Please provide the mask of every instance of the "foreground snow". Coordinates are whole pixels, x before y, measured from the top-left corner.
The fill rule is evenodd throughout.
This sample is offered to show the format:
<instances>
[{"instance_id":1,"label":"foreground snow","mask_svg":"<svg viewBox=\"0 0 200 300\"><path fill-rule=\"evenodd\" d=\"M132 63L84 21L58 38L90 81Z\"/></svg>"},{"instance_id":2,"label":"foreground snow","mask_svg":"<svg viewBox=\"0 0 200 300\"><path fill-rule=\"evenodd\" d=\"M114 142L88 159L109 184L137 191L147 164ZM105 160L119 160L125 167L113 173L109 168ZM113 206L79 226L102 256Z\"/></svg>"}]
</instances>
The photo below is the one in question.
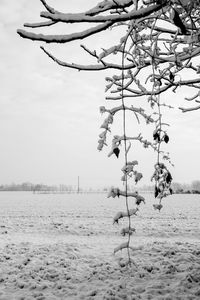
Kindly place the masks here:
<instances>
[{"instance_id":1,"label":"foreground snow","mask_svg":"<svg viewBox=\"0 0 200 300\"><path fill-rule=\"evenodd\" d=\"M54 244L38 245L31 243L8 244L0 252L1 271L0 280L0 299L28 299L36 299L40 300L45 299L51 300L56 299L116 299L173 299L200 299L200 248L196 244L176 242L168 245L164 242L155 242L137 248L132 254L136 264L128 268L119 267L118 262L119 257L109 256L103 257L99 253L87 254L76 247L76 245L70 245L66 243Z\"/></svg>"},{"instance_id":2,"label":"foreground snow","mask_svg":"<svg viewBox=\"0 0 200 300\"><path fill-rule=\"evenodd\" d=\"M163 211L158 213L153 210L151 200L149 196L150 204L145 206L139 215L133 220L133 224L136 229L131 241L133 249L131 254L135 263L130 267L124 267L120 260L127 256L125 250L114 255L112 250L125 240L119 234L122 223L118 226L112 226L112 216L121 206L123 202L113 202L92 196L74 198L70 195L49 199L49 195L41 199L39 195L6 195L0 194L0 209L0 300L24 299L51 300L99 299L116 300L124 299L131 300L137 299L152 300L200 299L200 245L199 234L200 230L199 221L200 199L195 197L180 199L173 195L172 201L165 204Z\"/></svg>"}]
</instances>

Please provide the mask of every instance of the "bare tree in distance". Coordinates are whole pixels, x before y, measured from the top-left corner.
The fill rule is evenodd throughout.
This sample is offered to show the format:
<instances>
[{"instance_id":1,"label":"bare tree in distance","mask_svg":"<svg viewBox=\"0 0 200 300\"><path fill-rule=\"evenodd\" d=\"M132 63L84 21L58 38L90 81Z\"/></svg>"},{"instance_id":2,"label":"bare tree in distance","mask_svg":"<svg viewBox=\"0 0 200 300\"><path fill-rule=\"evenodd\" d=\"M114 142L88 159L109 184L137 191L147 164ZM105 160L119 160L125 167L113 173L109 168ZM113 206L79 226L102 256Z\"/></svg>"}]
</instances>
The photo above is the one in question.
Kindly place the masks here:
<instances>
[{"instance_id":1,"label":"bare tree in distance","mask_svg":"<svg viewBox=\"0 0 200 300\"><path fill-rule=\"evenodd\" d=\"M121 145L124 144L124 164L122 168L122 181L124 185L124 191L117 188L111 188L108 197L125 197L126 203L126 212L118 212L114 218L113 223L118 223L121 218L128 218L128 227L122 228L121 235L128 235L128 240L115 248L114 253L125 248L128 253L128 260L121 265L132 263L130 252L131 248L130 237L135 230L131 225L131 216L137 215L140 204L145 202L144 198L136 192L129 192L128 187L128 180L134 180L135 184L142 179L143 174L137 171L138 161L129 159L131 144L138 141L145 148L150 148L157 153L154 173L151 180L155 182L155 198L159 201L153 207L160 212L162 205L161 200L172 193L171 186L172 178L169 168L172 164L169 155L162 150L162 145L169 143L169 137L167 131L168 125L164 120L164 109L173 108L162 101L162 95L169 91L176 93L181 87L185 87L192 96L185 97L185 101L194 101L197 105L187 108L181 107L182 112L194 111L199 109L200 67L198 60L200 53L200 1L172 0L142 0L104 0L91 9L81 13L63 13L48 5L45 0L40 0L46 10L39 14L45 21L34 23L25 23L24 27L33 29L31 31L18 29L18 33L21 37L35 41L60 44L69 43L76 40L84 40L106 30L116 28L124 29L118 43L98 51L81 44L81 48L94 60L94 64L80 64L63 61L49 51L45 45L40 47L51 59L61 66L82 71L97 71L111 69L118 73L106 78L106 100L119 104L111 109L100 106L100 112L108 115L101 126L102 131L99 136L98 147L100 151L107 145L107 135L111 133L111 126L115 117L120 111L123 115L123 134L113 136L109 157L113 155L118 158L121 154ZM154 141L148 141L141 132L134 136L127 134L127 112L132 113L138 123L144 120L146 124L155 124L152 134ZM88 24L88 28L78 32L62 34L46 34L37 32L38 28L55 26L59 24ZM135 99L145 99L151 110L151 115L142 107L129 104ZM134 198L136 207L130 209L129 198ZM117 62L113 62L114 56Z\"/></svg>"},{"instance_id":2,"label":"bare tree in distance","mask_svg":"<svg viewBox=\"0 0 200 300\"><path fill-rule=\"evenodd\" d=\"M192 189L200 192L200 180L194 180L192 183Z\"/></svg>"}]
</instances>

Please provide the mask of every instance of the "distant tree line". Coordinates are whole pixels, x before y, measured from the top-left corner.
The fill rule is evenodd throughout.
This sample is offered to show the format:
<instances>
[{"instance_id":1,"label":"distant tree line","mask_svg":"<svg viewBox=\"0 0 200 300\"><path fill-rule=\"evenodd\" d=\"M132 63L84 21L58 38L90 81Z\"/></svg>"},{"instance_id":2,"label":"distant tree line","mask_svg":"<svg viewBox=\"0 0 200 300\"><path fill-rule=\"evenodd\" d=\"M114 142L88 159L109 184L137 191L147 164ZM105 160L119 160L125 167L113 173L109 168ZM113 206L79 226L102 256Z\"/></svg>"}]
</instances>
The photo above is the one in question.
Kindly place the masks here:
<instances>
[{"instance_id":1,"label":"distant tree line","mask_svg":"<svg viewBox=\"0 0 200 300\"><path fill-rule=\"evenodd\" d=\"M36 192L45 191L49 192L54 191L69 192L75 190L75 188L71 185L67 185L61 184L58 186L54 185L36 184L35 184L27 182L19 184L12 183L10 184L0 185L0 191L29 191Z\"/></svg>"},{"instance_id":2,"label":"distant tree line","mask_svg":"<svg viewBox=\"0 0 200 300\"><path fill-rule=\"evenodd\" d=\"M195 180L190 184L182 184L174 182L172 185L172 187L175 193L193 193L200 194L200 180Z\"/></svg>"},{"instance_id":3,"label":"distant tree line","mask_svg":"<svg viewBox=\"0 0 200 300\"><path fill-rule=\"evenodd\" d=\"M0 185L0 191L21 191L42 192L73 192L77 191L77 187L75 186L62 184L58 185L53 185L39 184L35 184L28 182L23 182L25 183L17 184L13 183L9 184ZM191 182L193 183L188 184L184 183L173 182L172 187L174 193L199 193L200 195L200 180L195 180ZM111 187L107 186L108 187L98 188L97 190L90 187L91 188L84 189L80 188L80 192L88 191L89 192L94 192L95 190L99 192L105 192L105 193L109 191ZM154 186L152 185L144 185L137 188L138 191L153 192L154 190ZM128 190L131 191L135 191L135 186L128 186Z\"/></svg>"},{"instance_id":4,"label":"distant tree line","mask_svg":"<svg viewBox=\"0 0 200 300\"><path fill-rule=\"evenodd\" d=\"M187 193L200 194L200 180L195 180L191 182L193 183L183 183L173 182L171 186L172 188L173 193L177 194L182 193ZM154 191L154 187L151 185L144 185L139 188L139 189L143 191L152 192ZM133 187L129 188L132 190L133 190Z\"/></svg>"}]
</instances>

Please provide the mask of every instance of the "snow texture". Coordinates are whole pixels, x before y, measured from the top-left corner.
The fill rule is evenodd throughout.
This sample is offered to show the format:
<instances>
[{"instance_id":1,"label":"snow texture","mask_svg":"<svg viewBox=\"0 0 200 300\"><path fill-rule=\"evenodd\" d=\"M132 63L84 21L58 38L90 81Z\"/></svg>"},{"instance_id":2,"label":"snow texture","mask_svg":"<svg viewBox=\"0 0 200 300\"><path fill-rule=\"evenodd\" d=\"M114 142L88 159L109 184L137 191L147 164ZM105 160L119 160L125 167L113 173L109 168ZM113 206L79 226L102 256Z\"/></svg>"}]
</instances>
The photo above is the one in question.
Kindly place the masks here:
<instances>
[{"instance_id":1,"label":"snow texture","mask_svg":"<svg viewBox=\"0 0 200 300\"><path fill-rule=\"evenodd\" d=\"M0 300L25 299L49 300L64 299L100 299L116 300L125 299L129 300L150 299L157 300L200 299L200 274L199 219L200 205L199 196L193 195L173 195L166 200L160 213L152 208L153 200L152 195L144 195L147 204L142 206L138 215L133 217L132 224L137 231L132 234L131 253L134 263L130 268L125 268L123 262L126 257L126 250L120 251L113 255L114 248L126 241L126 237L122 237L119 232L125 222L120 220L119 225L112 226L113 214L123 207L123 198L107 199L105 195L86 194L74 195L47 195L24 193L0 193L0 232L1 236L0 249Z\"/></svg>"}]
</instances>

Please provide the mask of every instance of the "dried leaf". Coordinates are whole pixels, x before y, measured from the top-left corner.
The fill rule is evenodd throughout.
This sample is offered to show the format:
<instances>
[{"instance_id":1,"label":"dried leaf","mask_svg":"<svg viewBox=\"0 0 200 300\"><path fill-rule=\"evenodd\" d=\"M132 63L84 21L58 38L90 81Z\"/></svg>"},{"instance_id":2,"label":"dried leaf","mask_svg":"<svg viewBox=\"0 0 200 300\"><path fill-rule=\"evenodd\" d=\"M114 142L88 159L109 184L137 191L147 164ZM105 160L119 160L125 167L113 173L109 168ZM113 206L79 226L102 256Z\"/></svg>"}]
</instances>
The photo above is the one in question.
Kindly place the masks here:
<instances>
[{"instance_id":1,"label":"dried leaf","mask_svg":"<svg viewBox=\"0 0 200 300\"><path fill-rule=\"evenodd\" d=\"M136 183L140 180L141 180L143 176L142 173L137 172L135 176L135 183Z\"/></svg>"},{"instance_id":2,"label":"dried leaf","mask_svg":"<svg viewBox=\"0 0 200 300\"><path fill-rule=\"evenodd\" d=\"M180 29L181 33L181 34L185 35L187 34L187 30L180 17L178 12L173 8L172 7L171 13L171 17L175 25Z\"/></svg>"},{"instance_id":3,"label":"dried leaf","mask_svg":"<svg viewBox=\"0 0 200 300\"><path fill-rule=\"evenodd\" d=\"M155 186L155 190L154 193L155 199L157 197L159 193L159 189Z\"/></svg>"},{"instance_id":4,"label":"dried leaf","mask_svg":"<svg viewBox=\"0 0 200 300\"><path fill-rule=\"evenodd\" d=\"M108 192L107 198L111 197L114 198L117 196L118 198L120 195L120 189L118 188L112 188L109 190L109 194Z\"/></svg>"},{"instance_id":5,"label":"dried leaf","mask_svg":"<svg viewBox=\"0 0 200 300\"><path fill-rule=\"evenodd\" d=\"M106 138L107 130L106 130L101 133L99 135L100 138L105 140Z\"/></svg>"},{"instance_id":6,"label":"dried leaf","mask_svg":"<svg viewBox=\"0 0 200 300\"><path fill-rule=\"evenodd\" d=\"M171 183L172 179L171 173L169 172L168 171L165 181L166 179L166 183Z\"/></svg>"},{"instance_id":7,"label":"dried leaf","mask_svg":"<svg viewBox=\"0 0 200 300\"><path fill-rule=\"evenodd\" d=\"M153 139L158 142L160 142L160 136L158 132L154 132L156 133L153 133Z\"/></svg>"},{"instance_id":8,"label":"dried leaf","mask_svg":"<svg viewBox=\"0 0 200 300\"><path fill-rule=\"evenodd\" d=\"M122 267L122 268L127 266L128 265L132 264L136 266L137 266L137 265L133 259L131 258L129 259L120 259L119 262L118 261L120 267Z\"/></svg>"},{"instance_id":9,"label":"dried leaf","mask_svg":"<svg viewBox=\"0 0 200 300\"><path fill-rule=\"evenodd\" d=\"M135 161L127 162L127 165L132 165L133 166L138 165L138 161L137 160L133 160Z\"/></svg>"},{"instance_id":10,"label":"dried leaf","mask_svg":"<svg viewBox=\"0 0 200 300\"><path fill-rule=\"evenodd\" d=\"M166 144L167 143L169 142L169 137L166 133L164 136L164 140Z\"/></svg>"},{"instance_id":11,"label":"dried leaf","mask_svg":"<svg viewBox=\"0 0 200 300\"><path fill-rule=\"evenodd\" d=\"M115 149L114 147L113 152L116 156L118 159L120 151L118 147L116 148Z\"/></svg>"},{"instance_id":12,"label":"dried leaf","mask_svg":"<svg viewBox=\"0 0 200 300\"><path fill-rule=\"evenodd\" d=\"M132 228L127 227L126 228L122 228L122 230L120 232L121 235L124 236L127 234L133 235L131 234L136 231L135 228L130 227Z\"/></svg>"},{"instance_id":13,"label":"dried leaf","mask_svg":"<svg viewBox=\"0 0 200 300\"><path fill-rule=\"evenodd\" d=\"M123 212L118 212L115 216L113 220L113 224L117 223L118 224L119 219L123 217Z\"/></svg>"},{"instance_id":14,"label":"dried leaf","mask_svg":"<svg viewBox=\"0 0 200 300\"><path fill-rule=\"evenodd\" d=\"M136 203L135 201L136 205L140 205L141 202L144 202L145 204L145 198L139 195L138 194L136 198L135 196L136 200Z\"/></svg>"},{"instance_id":15,"label":"dried leaf","mask_svg":"<svg viewBox=\"0 0 200 300\"><path fill-rule=\"evenodd\" d=\"M106 108L104 106L100 106L99 110L100 108L100 113L102 113L102 114L106 112Z\"/></svg>"},{"instance_id":16,"label":"dried leaf","mask_svg":"<svg viewBox=\"0 0 200 300\"><path fill-rule=\"evenodd\" d=\"M170 81L174 82L174 75L170 70L169 75L169 77Z\"/></svg>"},{"instance_id":17,"label":"dried leaf","mask_svg":"<svg viewBox=\"0 0 200 300\"><path fill-rule=\"evenodd\" d=\"M159 212L162 208L163 207L162 204L153 204L153 206L155 210L159 210Z\"/></svg>"},{"instance_id":18,"label":"dried leaf","mask_svg":"<svg viewBox=\"0 0 200 300\"><path fill-rule=\"evenodd\" d=\"M131 209L129 210L129 214L130 216L135 215L136 215L136 214L139 209L137 208L133 209Z\"/></svg>"}]
</instances>

